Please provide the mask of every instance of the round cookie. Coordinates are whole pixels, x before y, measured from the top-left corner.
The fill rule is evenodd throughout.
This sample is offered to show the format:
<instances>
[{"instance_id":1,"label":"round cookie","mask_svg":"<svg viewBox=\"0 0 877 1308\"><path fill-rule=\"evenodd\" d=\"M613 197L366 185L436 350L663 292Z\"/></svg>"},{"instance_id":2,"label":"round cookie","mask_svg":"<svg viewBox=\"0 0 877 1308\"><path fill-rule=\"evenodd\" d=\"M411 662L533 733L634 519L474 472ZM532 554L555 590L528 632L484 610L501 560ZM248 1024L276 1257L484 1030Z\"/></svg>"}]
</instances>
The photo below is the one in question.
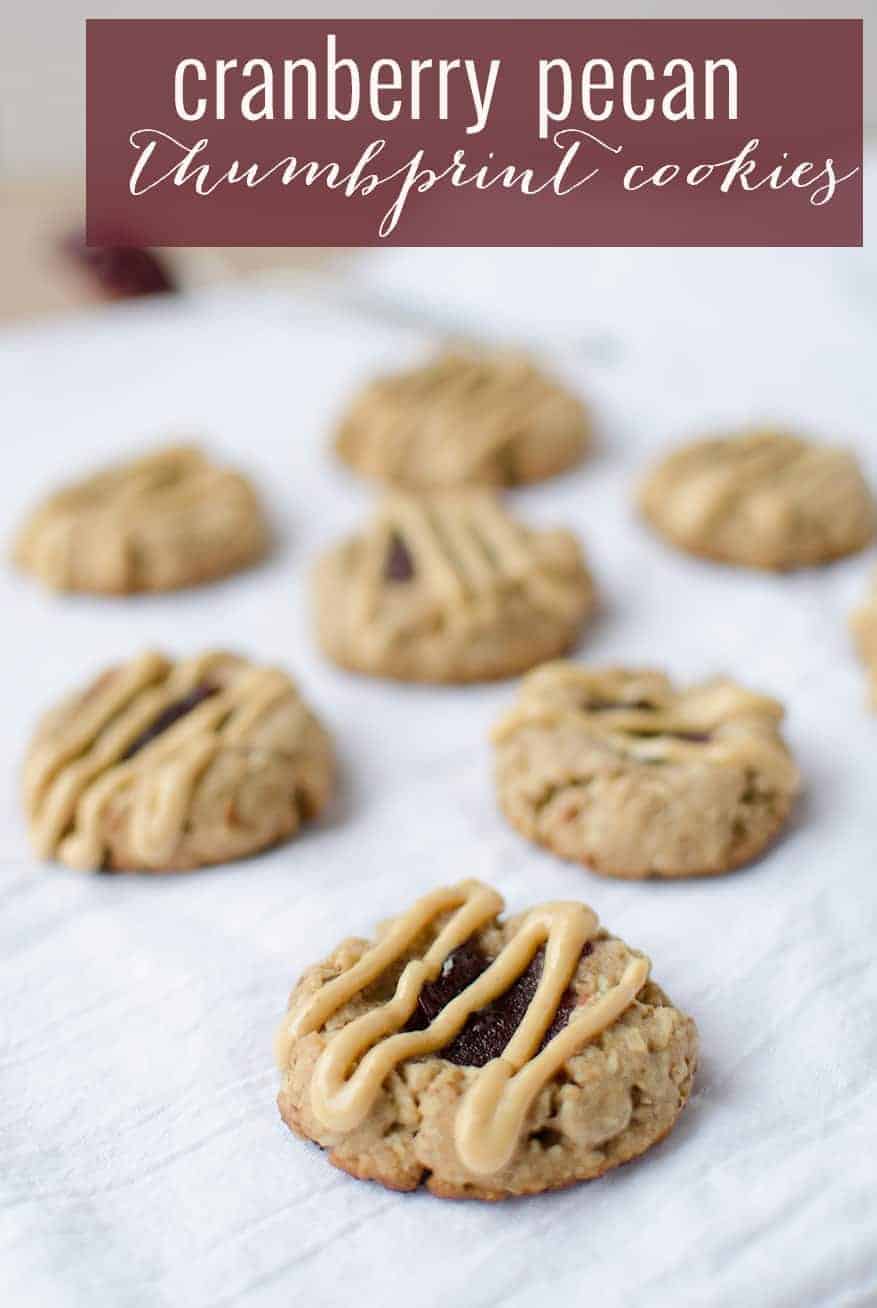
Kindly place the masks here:
<instances>
[{"instance_id":1,"label":"round cookie","mask_svg":"<svg viewBox=\"0 0 877 1308\"><path fill-rule=\"evenodd\" d=\"M177 872L247 856L290 837L326 806L332 787L333 766L330 739L283 670L256 665L231 653L215 652L176 662L152 651L110 670L45 716L27 754L24 775L25 806L32 842L38 855L84 870Z\"/></svg>"},{"instance_id":2,"label":"round cookie","mask_svg":"<svg viewBox=\"0 0 877 1308\"><path fill-rule=\"evenodd\" d=\"M257 562L266 552L269 538L268 527L255 490L244 476L213 464L194 446L166 448L128 463L109 468L52 495L30 515L19 534L14 551L16 563L54 590L118 594L171 590L214 580Z\"/></svg>"},{"instance_id":3,"label":"round cookie","mask_svg":"<svg viewBox=\"0 0 877 1308\"><path fill-rule=\"evenodd\" d=\"M868 598L862 607L853 615L851 626L859 653L868 673L873 704L877 708L877 575L875 575Z\"/></svg>"},{"instance_id":4,"label":"round cookie","mask_svg":"<svg viewBox=\"0 0 877 1308\"><path fill-rule=\"evenodd\" d=\"M690 553L733 564L778 571L821 564L861 550L873 540L877 526L877 508L854 455L848 451L809 442L784 432L759 429L748 433L693 443L673 452L659 463L642 485L638 503L645 519L673 544Z\"/></svg>"},{"instance_id":5,"label":"round cookie","mask_svg":"<svg viewBox=\"0 0 877 1308\"><path fill-rule=\"evenodd\" d=\"M566 531L528 529L514 521L488 491L464 490L421 496L394 494L385 500L369 529L335 547L319 562L314 582L319 641L324 651L335 663L354 671L409 681L464 683L510 676L569 649L595 602L593 584L576 539Z\"/></svg>"},{"instance_id":6,"label":"round cookie","mask_svg":"<svg viewBox=\"0 0 877 1308\"><path fill-rule=\"evenodd\" d=\"M494 727L497 790L501 808L518 832L567 859L580 861L598 873L619 878L680 877L727 872L753 859L775 838L788 817L799 785L798 773L778 729L784 713L781 704L724 680L678 691L660 671L609 668L597 670L561 662L546 665L525 678L517 703Z\"/></svg>"},{"instance_id":7,"label":"round cookie","mask_svg":"<svg viewBox=\"0 0 877 1308\"><path fill-rule=\"evenodd\" d=\"M504 921L502 897L481 882L467 881L435 891L378 929L376 940L348 939L322 962L308 969L295 988L275 1045L283 1082L278 1102L283 1119L296 1134L325 1148L333 1164L355 1176L408 1192L423 1183L437 1196L493 1200L550 1190L595 1177L641 1154L670 1132L690 1093L697 1056L696 1028L649 978L650 960L601 929L594 913L582 903L555 901Z\"/></svg>"},{"instance_id":8,"label":"round cookie","mask_svg":"<svg viewBox=\"0 0 877 1308\"><path fill-rule=\"evenodd\" d=\"M580 460L591 442L590 420L580 400L525 356L509 352L445 351L423 366L380 378L368 384L354 400L338 427L336 453L357 472L404 488L424 490L471 485L511 485L541 480L568 469Z\"/></svg>"}]
</instances>

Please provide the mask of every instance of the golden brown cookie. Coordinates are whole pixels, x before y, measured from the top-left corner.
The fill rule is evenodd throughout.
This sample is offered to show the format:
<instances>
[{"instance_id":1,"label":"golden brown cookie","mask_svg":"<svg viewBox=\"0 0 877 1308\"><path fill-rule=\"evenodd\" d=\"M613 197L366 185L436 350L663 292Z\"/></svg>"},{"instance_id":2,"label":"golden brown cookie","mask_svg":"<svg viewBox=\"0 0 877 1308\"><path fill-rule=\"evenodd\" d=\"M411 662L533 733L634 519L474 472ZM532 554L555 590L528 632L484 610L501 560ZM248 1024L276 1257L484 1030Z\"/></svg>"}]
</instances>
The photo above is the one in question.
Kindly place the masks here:
<instances>
[{"instance_id":1,"label":"golden brown cookie","mask_svg":"<svg viewBox=\"0 0 877 1308\"><path fill-rule=\"evenodd\" d=\"M789 815L799 784L798 773L780 733L782 705L724 680L678 691L664 675L654 670L596 669L560 662L546 665L525 678L516 705L500 719L493 732L498 800L510 823L526 837L607 876L626 878L676 877L727 872L755 858L777 835Z\"/></svg>"},{"instance_id":2,"label":"golden brown cookie","mask_svg":"<svg viewBox=\"0 0 877 1308\"><path fill-rule=\"evenodd\" d=\"M340 424L335 445L339 456L359 473L405 488L425 490L470 485L511 485L544 479L575 465L582 457L591 442L590 420L581 401L531 360L520 354L469 350L443 352L425 365L374 380L355 398Z\"/></svg>"},{"instance_id":3,"label":"golden brown cookie","mask_svg":"<svg viewBox=\"0 0 877 1308\"><path fill-rule=\"evenodd\" d=\"M725 438L704 440L680 448L661 461L643 483L638 502L645 518L672 543L685 551L724 562L771 570L785 570L821 564L863 549L875 538L877 508L853 453L811 442L781 431L758 430Z\"/></svg>"},{"instance_id":4,"label":"golden brown cookie","mask_svg":"<svg viewBox=\"0 0 877 1308\"><path fill-rule=\"evenodd\" d=\"M181 871L243 857L286 839L326 806L332 787L333 764L330 740L283 670L260 666L226 652L212 652L176 662L152 651L108 671L48 714L41 723L26 758L24 784L25 806L34 849L41 856L85 870Z\"/></svg>"},{"instance_id":5,"label":"golden brown cookie","mask_svg":"<svg viewBox=\"0 0 877 1308\"><path fill-rule=\"evenodd\" d=\"M868 597L860 609L853 615L851 626L859 653L868 673L871 691L872 704L877 708L877 574L875 574Z\"/></svg>"},{"instance_id":6,"label":"golden brown cookie","mask_svg":"<svg viewBox=\"0 0 877 1308\"><path fill-rule=\"evenodd\" d=\"M316 572L315 601L320 645L333 662L355 671L402 680L437 682L467 682L511 676L570 648L594 605L594 587L577 541L569 532L530 529L513 520L488 491L463 490L422 496L395 494L386 499L369 528L331 550L321 561Z\"/></svg>"},{"instance_id":7,"label":"golden brown cookie","mask_svg":"<svg viewBox=\"0 0 877 1308\"><path fill-rule=\"evenodd\" d=\"M413 1190L423 1183L439 1196L486 1199L538 1193L590 1179L636 1157L669 1133L689 1096L697 1057L697 1029L649 978L650 960L603 930L591 909L578 902L550 902L512 919L502 919L503 899L483 882L466 881L430 893L378 929L375 940L347 939L324 961L308 969L294 990L275 1046L283 1080L278 1102L282 1117L295 1133L328 1149L331 1162L359 1179L375 1180L396 1190Z\"/></svg>"},{"instance_id":8,"label":"golden brown cookie","mask_svg":"<svg viewBox=\"0 0 877 1308\"><path fill-rule=\"evenodd\" d=\"M267 550L269 532L255 489L243 475L215 465L195 446L169 447L136 460L107 469L50 496L25 522L15 545L15 561L54 590L117 594L170 590L211 581L257 562Z\"/></svg>"}]
</instances>

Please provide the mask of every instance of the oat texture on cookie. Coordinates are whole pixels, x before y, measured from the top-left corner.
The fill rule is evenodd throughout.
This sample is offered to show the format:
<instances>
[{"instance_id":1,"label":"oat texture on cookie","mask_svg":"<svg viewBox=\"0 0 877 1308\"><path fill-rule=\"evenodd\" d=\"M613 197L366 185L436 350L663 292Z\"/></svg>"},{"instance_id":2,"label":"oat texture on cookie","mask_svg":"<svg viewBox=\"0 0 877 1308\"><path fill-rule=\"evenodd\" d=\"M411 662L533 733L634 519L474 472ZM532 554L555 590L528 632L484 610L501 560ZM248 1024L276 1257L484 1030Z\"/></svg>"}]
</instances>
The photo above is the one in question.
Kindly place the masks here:
<instances>
[{"instance_id":1,"label":"oat texture on cookie","mask_svg":"<svg viewBox=\"0 0 877 1308\"><path fill-rule=\"evenodd\" d=\"M173 446L101 471L50 496L26 519L13 550L18 564L54 590L117 594L171 590L214 580L257 562L267 550L269 534L264 513L253 486L243 475L214 463L195 446Z\"/></svg>"},{"instance_id":2,"label":"oat texture on cookie","mask_svg":"<svg viewBox=\"0 0 877 1308\"><path fill-rule=\"evenodd\" d=\"M339 426L336 447L341 458L360 473L409 489L431 489L483 484L498 486L541 480L578 463L591 441L590 422L582 401L528 357L509 352L459 349L443 352L423 366L376 379L364 388L351 404Z\"/></svg>"},{"instance_id":3,"label":"oat texture on cookie","mask_svg":"<svg viewBox=\"0 0 877 1308\"><path fill-rule=\"evenodd\" d=\"M440 1195L491 1199L546 1190L598 1175L644 1151L670 1130L688 1095L696 1061L695 1028L649 979L649 961L601 929L594 913L580 902L551 902L504 922L502 897L481 882L467 881L434 891L382 927L375 941L347 940L327 960L308 971L293 992L275 1047L284 1082L278 1099L282 1115L295 1132L329 1149L332 1162L353 1174L402 1190L424 1183Z\"/></svg>"},{"instance_id":4,"label":"oat texture on cookie","mask_svg":"<svg viewBox=\"0 0 877 1308\"><path fill-rule=\"evenodd\" d=\"M512 518L489 491L464 490L426 495L392 494L385 500L369 528L327 553L316 571L315 601L320 644L332 660L353 670L403 680L462 682L510 676L570 648L594 605L594 587L577 540L569 531L531 529Z\"/></svg>"},{"instance_id":5,"label":"oat texture on cookie","mask_svg":"<svg viewBox=\"0 0 877 1308\"><path fill-rule=\"evenodd\" d=\"M729 563L771 570L785 570L825 563L865 548L874 538L877 527L877 509L858 462L852 452L809 441L783 431L757 430L723 438L704 440L680 448L661 461L643 483L638 500L644 517L673 544L694 554Z\"/></svg>"},{"instance_id":6,"label":"oat texture on cookie","mask_svg":"<svg viewBox=\"0 0 877 1308\"><path fill-rule=\"evenodd\" d=\"M658 670L596 669L559 661L537 669L524 680L516 703L493 729L499 804L514 827L528 838L606 875L625 878L674 877L722 873L752 860L776 837L790 813L799 785L798 772L780 732L783 710L779 702L724 680L679 690Z\"/></svg>"},{"instance_id":7,"label":"oat texture on cookie","mask_svg":"<svg viewBox=\"0 0 877 1308\"><path fill-rule=\"evenodd\" d=\"M39 726L24 765L24 801L35 852L82 870L178 871L240 858L288 838L326 806L332 787L332 750L327 734L283 670L256 665L236 655L217 651L176 662L152 651L110 670L47 714Z\"/></svg>"}]
</instances>

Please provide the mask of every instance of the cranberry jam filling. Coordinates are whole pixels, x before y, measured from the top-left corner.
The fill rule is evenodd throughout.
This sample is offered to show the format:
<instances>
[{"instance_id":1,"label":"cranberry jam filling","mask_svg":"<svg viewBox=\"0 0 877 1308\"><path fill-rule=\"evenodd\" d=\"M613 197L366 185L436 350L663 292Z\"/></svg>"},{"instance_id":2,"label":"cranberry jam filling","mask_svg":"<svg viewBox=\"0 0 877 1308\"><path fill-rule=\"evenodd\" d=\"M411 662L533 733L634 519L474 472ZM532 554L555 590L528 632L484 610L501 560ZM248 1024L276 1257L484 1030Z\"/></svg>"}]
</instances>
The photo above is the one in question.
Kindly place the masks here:
<instances>
[{"instance_id":1,"label":"cranberry jam filling","mask_svg":"<svg viewBox=\"0 0 877 1308\"><path fill-rule=\"evenodd\" d=\"M708 743L712 738L712 734L707 731L665 731L644 727L637 729L628 729L627 734L641 738L664 737L695 743ZM652 711L655 706L647 701L635 701L630 703L618 702L592 702L587 705L587 711L593 713L600 713L614 711Z\"/></svg>"},{"instance_id":2,"label":"cranberry jam filling","mask_svg":"<svg viewBox=\"0 0 877 1308\"><path fill-rule=\"evenodd\" d=\"M614 711L653 711L654 705L644 699L631 702L625 702L595 701L586 703L584 707L588 712L595 713Z\"/></svg>"},{"instance_id":3,"label":"cranberry jam filling","mask_svg":"<svg viewBox=\"0 0 877 1308\"><path fill-rule=\"evenodd\" d=\"M534 996L543 971L545 950L541 948L534 956L527 968L500 997L471 1015L459 1033L443 1048L437 1051L438 1056L460 1066L481 1067L501 1055L523 1019ZM406 1029L421 1030L428 1026L443 1009L485 971L492 961L471 944L464 944L446 959L439 978L423 987L414 1013ZM545 1034L540 1049L565 1026L575 1006L575 993L569 988L563 996L550 1026ZM592 947L589 941L582 952L585 957Z\"/></svg>"},{"instance_id":4,"label":"cranberry jam filling","mask_svg":"<svg viewBox=\"0 0 877 1308\"><path fill-rule=\"evenodd\" d=\"M393 533L385 561L383 576L386 581L402 583L412 580L415 574L414 561L403 539L397 533Z\"/></svg>"},{"instance_id":5,"label":"cranberry jam filling","mask_svg":"<svg viewBox=\"0 0 877 1308\"><path fill-rule=\"evenodd\" d=\"M663 738L673 740L679 740L694 743L708 743L712 738L711 733L695 731L667 731L641 729L637 730L629 730L627 734L638 738L649 739Z\"/></svg>"},{"instance_id":6,"label":"cranberry jam filling","mask_svg":"<svg viewBox=\"0 0 877 1308\"><path fill-rule=\"evenodd\" d=\"M150 726L137 736L123 756L122 762L128 760L207 699L218 693L219 687L205 683L197 686L185 696L169 704Z\"/></svg>"}]
</instances>

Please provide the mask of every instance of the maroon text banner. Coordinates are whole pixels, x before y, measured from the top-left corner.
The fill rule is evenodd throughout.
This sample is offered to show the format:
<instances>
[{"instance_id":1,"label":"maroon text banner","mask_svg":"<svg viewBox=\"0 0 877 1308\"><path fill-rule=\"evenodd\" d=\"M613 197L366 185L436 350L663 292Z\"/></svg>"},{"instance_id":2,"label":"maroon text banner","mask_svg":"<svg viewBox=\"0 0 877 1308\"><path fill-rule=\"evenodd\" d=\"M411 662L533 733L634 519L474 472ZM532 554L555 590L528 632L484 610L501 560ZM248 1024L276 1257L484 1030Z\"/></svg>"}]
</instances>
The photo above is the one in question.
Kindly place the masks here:
<instances>
[{"instance_id":1,"label":"maroon text banner","mask_svg":"<svg viewBox=\"0 0 877 1308\"><path fill-rule=\"evenodd\" d=\"M854 20L464 21L90 20L87 25L87 202L89 243L153 245L859 245L862 219L862 23Z\"/></svg>"}]
</instances>

